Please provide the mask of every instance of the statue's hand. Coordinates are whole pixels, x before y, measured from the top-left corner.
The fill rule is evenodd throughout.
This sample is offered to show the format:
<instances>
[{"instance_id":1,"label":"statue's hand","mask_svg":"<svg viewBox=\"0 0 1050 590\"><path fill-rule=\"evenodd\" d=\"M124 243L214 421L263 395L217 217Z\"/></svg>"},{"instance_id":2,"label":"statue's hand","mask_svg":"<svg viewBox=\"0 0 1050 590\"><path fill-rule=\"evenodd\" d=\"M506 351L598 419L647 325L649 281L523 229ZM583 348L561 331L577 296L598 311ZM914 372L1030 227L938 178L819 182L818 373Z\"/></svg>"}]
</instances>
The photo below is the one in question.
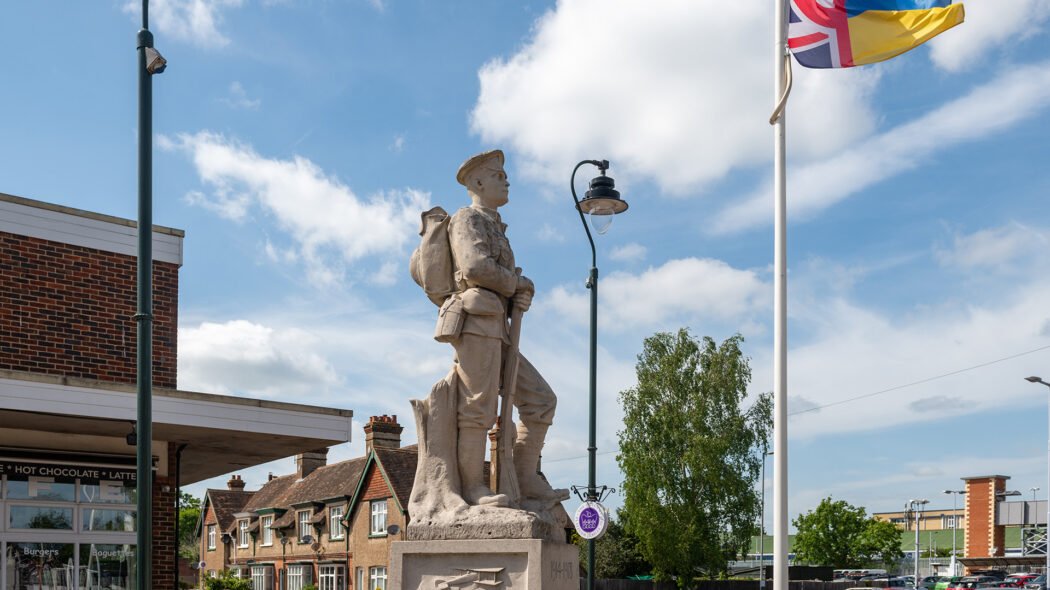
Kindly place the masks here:
<instances>
[{"instance_id":1,"label":"statue's hand","mask_svg":"<svg viewBox=\"0 0 1050 590\"><path fill-rule=\"evenodd\" d=\"M515 308L526 311L530 308L535 289L533 282L526 277L519 275L518 280L517 289L512 299Z\"/></svg>"}]
</instances>

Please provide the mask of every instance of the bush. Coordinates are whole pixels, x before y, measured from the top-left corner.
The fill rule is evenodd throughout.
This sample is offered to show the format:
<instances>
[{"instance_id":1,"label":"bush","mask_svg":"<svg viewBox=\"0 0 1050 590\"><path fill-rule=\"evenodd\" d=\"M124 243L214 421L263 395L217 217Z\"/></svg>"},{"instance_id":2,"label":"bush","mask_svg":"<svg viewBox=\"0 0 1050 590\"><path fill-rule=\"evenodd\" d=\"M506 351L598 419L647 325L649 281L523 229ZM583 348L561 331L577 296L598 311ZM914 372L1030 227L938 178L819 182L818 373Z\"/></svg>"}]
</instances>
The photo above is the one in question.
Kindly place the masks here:
<instances>
[{"instance_id":1,"label":"bush","mask_svg":"<svg viewBox=\"0 0 1050 590\"><path fill-rule=\"evenodd\" d=\"M204 581L205 585L205 590L252 590L251 581L247 579L236 577L232 571L224 569L221 573L214 577L206 577Z\"/></svg>"}]
</instances>

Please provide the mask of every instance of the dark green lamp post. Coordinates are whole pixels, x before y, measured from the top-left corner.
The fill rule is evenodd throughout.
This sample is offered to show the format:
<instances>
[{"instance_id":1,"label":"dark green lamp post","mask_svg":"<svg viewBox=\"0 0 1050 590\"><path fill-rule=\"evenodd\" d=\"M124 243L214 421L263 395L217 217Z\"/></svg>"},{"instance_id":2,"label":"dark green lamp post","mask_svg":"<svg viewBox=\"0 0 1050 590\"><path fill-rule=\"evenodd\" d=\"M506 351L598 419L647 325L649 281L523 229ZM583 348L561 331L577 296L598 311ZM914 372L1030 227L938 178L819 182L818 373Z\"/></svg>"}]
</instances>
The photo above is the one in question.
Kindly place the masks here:
<instances>
[{"instance_id":1,"label":"dark green lamp post","mask_svg":"<svg viewBox=\"0 0 1050 590\"><path fill-rule=\"evenodd\" d=\"M628 208L628 204L620 198L620 194L615 188L614 179L605 175L610 163L606 160L585 160L578 163L574 169L570 181L571 192L592 251L592 265L586 287L591 290L590 307L589 397L588 482L585 501L596 502L600 500L596 482L596 416L597 336L598 271L596 261L596 251L590 228L584 218L585 214L589 215L595 230L600 234L606 234L615 215L623 212ZM582 202L578 199L575 189L575 174L585 163L598 167L600 175L592 179ZM588 539L587 590L594 590L595 539ZM606 486L602 486L603 493Z\"/></svg>"},{"instance_id":2,"label":"dark green lamp post","mask_svg":"<svg viewBox=\"0 0 1050 590\"><path fill-rule=\"evenodd\" d=\"M139 131L138 160L137 311L134 318L137 323L137 396L136 451L137 525L136 545L137 561L136 590L150 590L152 571L152 406L152 342L153 328L152 295L152 93L151 76L163 72L167 61L153 48L153 37L148 28L148 0L142 0L142 28L137 35L139 95L138 127Z\"/></svg>"}]
</instances>

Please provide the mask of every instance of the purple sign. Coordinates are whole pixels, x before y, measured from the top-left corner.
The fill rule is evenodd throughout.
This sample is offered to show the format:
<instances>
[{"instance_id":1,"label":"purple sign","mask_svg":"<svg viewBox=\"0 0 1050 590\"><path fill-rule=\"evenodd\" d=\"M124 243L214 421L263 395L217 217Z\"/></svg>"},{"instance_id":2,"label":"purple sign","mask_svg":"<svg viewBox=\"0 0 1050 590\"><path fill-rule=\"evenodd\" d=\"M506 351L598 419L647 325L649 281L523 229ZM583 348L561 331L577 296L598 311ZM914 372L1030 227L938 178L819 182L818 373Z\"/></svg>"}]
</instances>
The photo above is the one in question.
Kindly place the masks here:
<instances>
[{"instance_id":1,"label":"purple sign","mask_svg":"<svg viewBox=\"0 0 1050 590\"><path fill-rule=\"evenodd\" d=\"M608 521L605 509L600 503L594 502L585 502L578 509L575 514L574 521L578 534L585 539L596 539L602 536L606 532Z\"/></svg>"}]
</instances>

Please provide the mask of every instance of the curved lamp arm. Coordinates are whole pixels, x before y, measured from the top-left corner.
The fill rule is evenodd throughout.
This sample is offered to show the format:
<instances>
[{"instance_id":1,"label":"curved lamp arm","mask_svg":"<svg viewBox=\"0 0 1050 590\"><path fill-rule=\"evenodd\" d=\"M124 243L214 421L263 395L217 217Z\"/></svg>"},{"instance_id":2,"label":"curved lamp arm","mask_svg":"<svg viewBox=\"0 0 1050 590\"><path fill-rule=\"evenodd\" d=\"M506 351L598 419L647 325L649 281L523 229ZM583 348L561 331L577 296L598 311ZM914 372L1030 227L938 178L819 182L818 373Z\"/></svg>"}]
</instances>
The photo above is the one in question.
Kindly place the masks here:
<instances>
[{"instance_id":1,"label":"curved lamp arm","mask_svg":"<svg viewBox=\"0 0 1050 590\"><path fill-rule=\"evenodd\" d=\"M583 160L576 165L571 175L570 184L571 193L584 228L592 251L592 268L596 268L596 251L594 242L590 230L586 221L577 196L574 183L575 175L579 168L585 164L591 164L596 166L604 173L608 168L609 164L607 160L597 161L599 160Z\"/></svg>"}]
</instances>

